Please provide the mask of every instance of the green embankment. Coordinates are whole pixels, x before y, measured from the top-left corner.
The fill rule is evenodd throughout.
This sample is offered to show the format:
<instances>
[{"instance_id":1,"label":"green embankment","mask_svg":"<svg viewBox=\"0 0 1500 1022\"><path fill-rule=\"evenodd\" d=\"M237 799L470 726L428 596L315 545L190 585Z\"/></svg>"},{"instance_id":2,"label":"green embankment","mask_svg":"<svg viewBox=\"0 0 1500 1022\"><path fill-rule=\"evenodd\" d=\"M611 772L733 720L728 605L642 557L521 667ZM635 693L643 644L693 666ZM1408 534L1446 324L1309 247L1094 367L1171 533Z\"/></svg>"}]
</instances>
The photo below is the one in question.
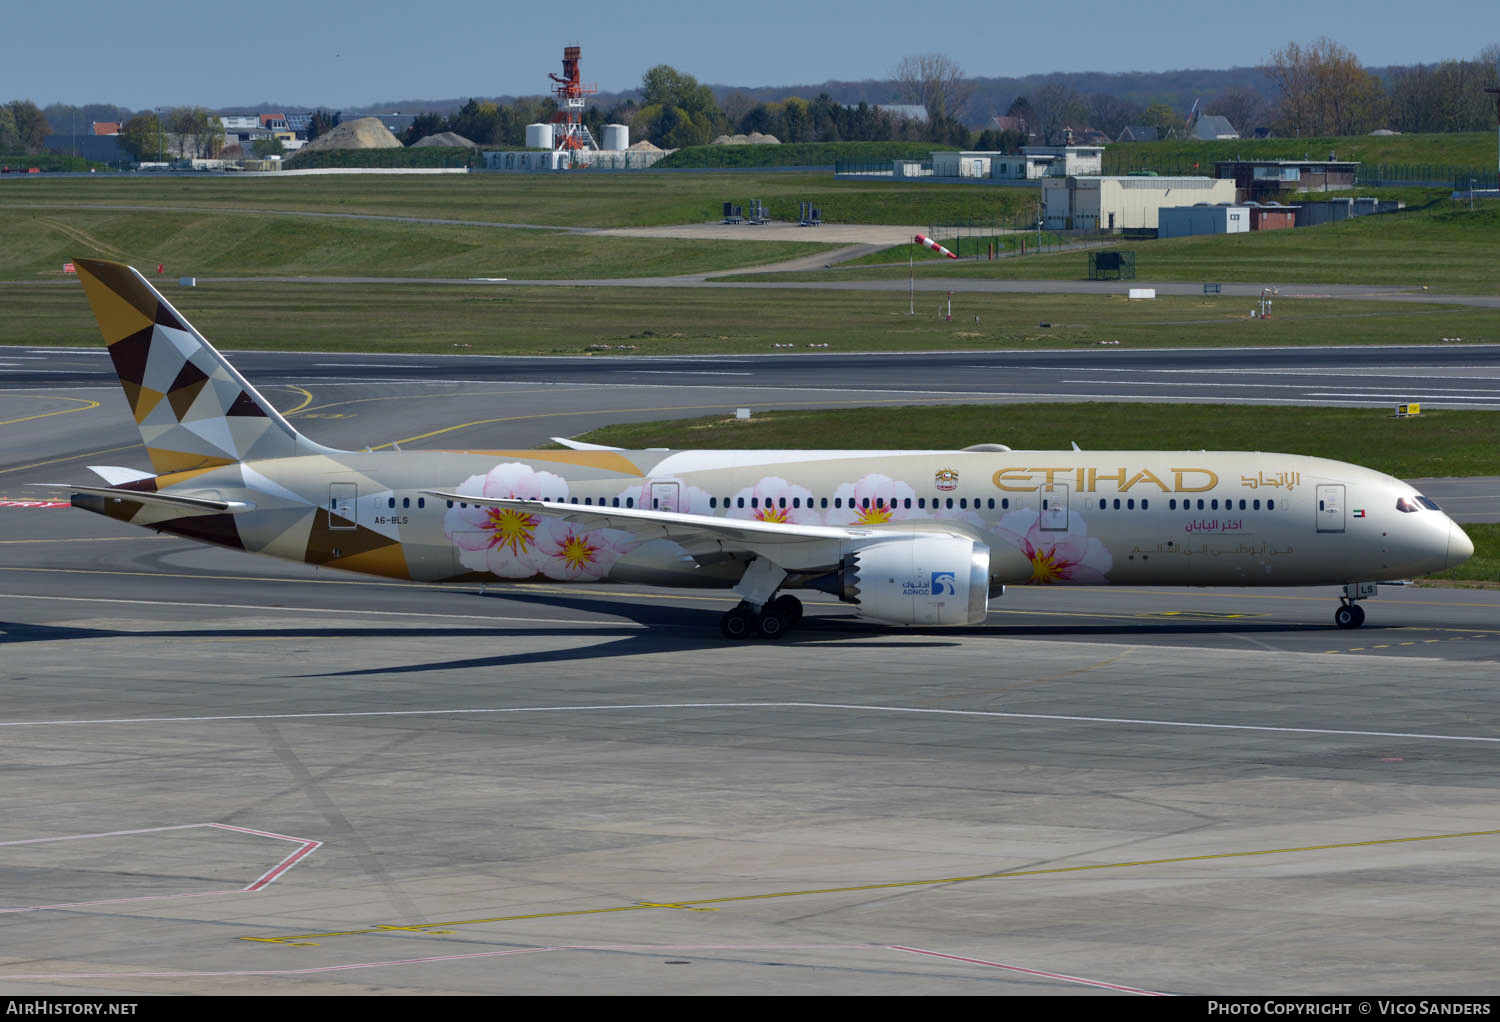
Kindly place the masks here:
<instances>
[{"instance_id":1,"label":"green embankment","mask_svg":"<svg viewBox=\"0 0 1500 1022\"><path fill-rule=\"evenodd\" d=\"M599 429L580 437L589 442L636 449L652 447L724 449L741 448L843 449L847 448L956 449L982 442L1002 443L1016 449L1066 450L1073 441L1086 450L1260 450L1323 457L1356 463L1403 478L1500 474L1500 411L1439 411L1399 420L1385 409L1367 409L1089 402L916 407L912 406L756 413L749 421L723 417L626 424Z\"/></svg>"},{"instance_id":2,"label":"green embankment","mask_svg":"<svg viewBox=\"0 0 1500 1022\"><path fill-rule=\"evenodd\" d=\"M695 146L682 148L668 155L655 166L664 169L799 166L833 166L840 161L874 162L898 159L927 159L933 151L955 150L956 146L923 142L826 142L822 143L797 143Z\"/></svg>"},{"instance_id":3,"label":"green embankment","mask_svg":"<svg viewBox=\"0 0 1500 1022\"><path fill-rule=\"evenodd\" d=\"M461 168L484 164L480 150L466 147L409 147L386 149L359 149L300 151L284 159L286 169L349 168Z\"/></svg>"},{"instance_id":4,"label":"green embankment","mask_svg":"<svg viewBox=\"0 0 1500 1022\"><path fill-rule=\"evenodd\" d=\"M1172 140L1142 143L1116 143L1106 148L1104 158L1105 173L1123 173L1136 168L1155 169L1163 173L1177 172L1213 174L1215 161L1242 159L1327 159L1332 153L1336 159L1368 164L1489 168L1492 186L1496 160L1496 134L1487 132L1344 136L1338 137L1247 139L1216 141Z\"/></svg>"}]
</instances>

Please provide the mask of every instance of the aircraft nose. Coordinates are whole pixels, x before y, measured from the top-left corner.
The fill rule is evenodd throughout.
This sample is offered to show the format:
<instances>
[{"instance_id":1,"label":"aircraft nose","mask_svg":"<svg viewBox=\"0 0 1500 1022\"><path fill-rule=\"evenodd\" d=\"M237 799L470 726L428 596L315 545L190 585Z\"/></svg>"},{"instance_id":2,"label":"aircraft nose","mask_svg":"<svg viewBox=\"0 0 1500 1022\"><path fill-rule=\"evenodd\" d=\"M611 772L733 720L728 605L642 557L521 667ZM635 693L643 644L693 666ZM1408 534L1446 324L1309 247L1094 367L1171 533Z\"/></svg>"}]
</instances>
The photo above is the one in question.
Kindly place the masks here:
<instances>
[{"instance_id":1,"label":"aircraft nose","mask_svg":"<svg viewBox=\"0 0 1500 1022\"><path fill-rule=\"evenodd\" d=\"M1450 521L1446 563L1447 568L1454 567L1469 559L1474 553L1474 548L1472 540L1457 524Z\"/></svg>"}]
</instances>

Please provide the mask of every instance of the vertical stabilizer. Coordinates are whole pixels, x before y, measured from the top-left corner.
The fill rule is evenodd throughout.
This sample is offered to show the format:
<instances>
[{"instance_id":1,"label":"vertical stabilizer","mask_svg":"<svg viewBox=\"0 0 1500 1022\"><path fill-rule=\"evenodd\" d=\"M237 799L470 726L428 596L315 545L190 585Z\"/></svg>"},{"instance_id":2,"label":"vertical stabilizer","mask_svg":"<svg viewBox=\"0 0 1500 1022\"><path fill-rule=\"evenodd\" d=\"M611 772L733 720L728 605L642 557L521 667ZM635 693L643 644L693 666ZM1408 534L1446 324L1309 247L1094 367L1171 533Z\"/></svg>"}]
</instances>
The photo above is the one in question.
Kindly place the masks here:
<instances>
[{"instance_id":1,"label":"vertical stabilizer","mask_svg":"<svg viewBox=\"0 0 1500 1022\"><path fill-rule=\"evenodd\" d=\"M160 475L206 469L248 460L334 452L303 437L200 335L138 271L121 263L82 259L74 261L154 469Z\"/></svg>"}]
</instances>

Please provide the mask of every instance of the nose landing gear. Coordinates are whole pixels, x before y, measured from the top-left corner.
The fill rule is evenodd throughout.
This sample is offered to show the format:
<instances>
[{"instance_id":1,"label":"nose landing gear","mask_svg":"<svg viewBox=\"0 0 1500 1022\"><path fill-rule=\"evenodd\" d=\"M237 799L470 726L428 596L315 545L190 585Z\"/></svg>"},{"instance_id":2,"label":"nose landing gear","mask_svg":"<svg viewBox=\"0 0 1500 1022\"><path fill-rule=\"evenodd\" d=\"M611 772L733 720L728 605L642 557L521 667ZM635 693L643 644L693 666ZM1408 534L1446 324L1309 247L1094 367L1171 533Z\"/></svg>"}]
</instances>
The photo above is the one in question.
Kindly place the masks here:
<instances>
[{"instance_id":1,"label":"nose landing gear","mask_svg":"<svg viewBox=\"0 0 1500 1022\"><path fill-rule=\"evenodd\" d=\"M1352 583L1344 586L1340 597L1341 605L1335 614L1335 625L1341 629L1353 629L1362 626L1366 616L1364 610L1358 605L1358 601L1374 597L1378 591L1376 583Z\"/></svg>"}]
</instances>

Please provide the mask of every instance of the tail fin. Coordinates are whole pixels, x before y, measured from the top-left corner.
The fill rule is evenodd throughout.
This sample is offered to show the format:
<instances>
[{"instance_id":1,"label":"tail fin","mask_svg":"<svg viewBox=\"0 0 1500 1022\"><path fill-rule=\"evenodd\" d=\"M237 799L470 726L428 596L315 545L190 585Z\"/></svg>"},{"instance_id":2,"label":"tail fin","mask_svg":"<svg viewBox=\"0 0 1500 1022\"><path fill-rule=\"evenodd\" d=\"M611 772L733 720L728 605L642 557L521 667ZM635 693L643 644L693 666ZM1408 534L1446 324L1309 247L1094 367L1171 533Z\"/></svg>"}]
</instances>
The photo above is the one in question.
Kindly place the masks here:
<instances>
[{"instance_id":1,"label":"tail fin","mask_svg":"<svg viewBox=\"0 0 1500 1022\"><path fill-rule=\"evenodd\" d=\"M135 269L120 263L77 258L74 263L106 343L153 466L159 475L206 469L247 460L333 452L301 436Z\"/></svg>"}]
</instances>

